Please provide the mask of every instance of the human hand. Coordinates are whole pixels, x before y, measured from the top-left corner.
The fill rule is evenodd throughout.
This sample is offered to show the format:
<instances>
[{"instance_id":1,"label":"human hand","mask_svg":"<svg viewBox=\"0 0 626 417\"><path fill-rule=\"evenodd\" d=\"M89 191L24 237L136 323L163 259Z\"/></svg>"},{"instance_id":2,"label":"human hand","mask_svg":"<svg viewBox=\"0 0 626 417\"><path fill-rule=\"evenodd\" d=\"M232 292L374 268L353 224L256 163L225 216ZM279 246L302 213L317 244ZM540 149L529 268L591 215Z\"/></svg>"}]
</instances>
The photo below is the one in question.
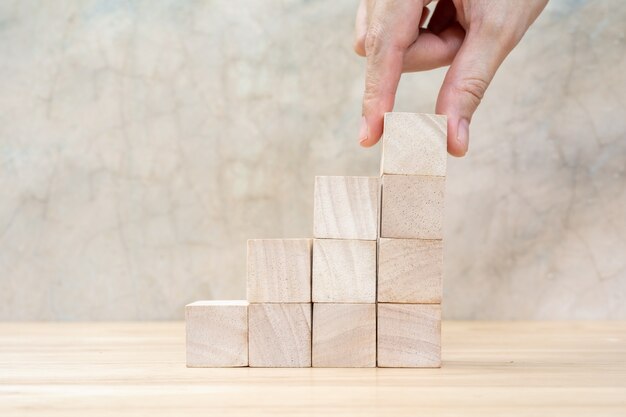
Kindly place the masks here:
<instances>
[{"instance_id":1,"label":"human hand","mask_svg":"<svg viewBox=\"0 0 626 417\"><path fill-rule=\"evenodd\" d=\"M542 11L548 0L442 0L438 2L426 29L420 29L429 14L426 5L432 0L361 0L356 19L355 52L367 58L365 91L363 101L363 115L359 136L361 146L369 147L377 143L382 133L384 112L392 111L398 84L402 73L428 70L443 66L450 65L439 93L435 113L448 116L448 152L455 156L463 156L467 152L469 139L469 126L472 117L496 71L505 58L521 39L528 28Z\"/></svg>"}]
</instances>

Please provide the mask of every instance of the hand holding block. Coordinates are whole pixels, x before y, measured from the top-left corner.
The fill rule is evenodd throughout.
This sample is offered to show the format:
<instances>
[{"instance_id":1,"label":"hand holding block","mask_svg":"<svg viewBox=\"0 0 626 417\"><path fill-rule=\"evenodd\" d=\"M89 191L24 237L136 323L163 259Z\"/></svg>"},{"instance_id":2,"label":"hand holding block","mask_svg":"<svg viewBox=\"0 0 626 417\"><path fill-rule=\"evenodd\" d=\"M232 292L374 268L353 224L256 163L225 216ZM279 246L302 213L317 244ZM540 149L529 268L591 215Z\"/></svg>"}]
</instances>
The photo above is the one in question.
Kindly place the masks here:
<instances>
[{"instance_id":1,"label":"hand holding block","mask_svg":"<svg viewBox=\"0 0 626 417\"><path fill-rule=\"evenodd\" d=\"M271 302L311 302L311 239L255 239L248 242L247 279L247 300L252 303Z\"/></svg>"},{"instance_id":2,"label":"hand holding block","mask_svg":"<svg viewBox=\"0 0 626 417\"><path fill-rule=\"evenodd\" d=\"M443 260L443 240L397 239L380 238L379 242L378 265L378 301L390 303L441 303L442 295Z\"/></svg>"},{"instance_id":3,"label":"hand holding block","mask_svg":"<svg viewBox=\"0 0 626 417\"><path fill-rule=\"evenodd\" d=\"M311 303L305 303L291 304L250 304L249 309L249 367L311 367Z\"/></svg>"},{"instance_id":4,"label":"hand holding block","mask_svg":"<svg viewBox=\"0 0 626 417\"><path fill-rule=\"evenodd\" d=\"M313 250L312 295L313 302L356 303L374 303L376 299L376 241L362 240L322 239L314 239Z\"/></svg>"},{"instance_id":5,"label":"hand holding block","mask_svg":"<svg viewBox=\"0 0 626 417\"><path fill-rule=\"evenodd\" d=\"M199 301L185 306L186 332L187 367L239 367L248 365L248 301Z\"/></svg>"},{"instance_id":6,"label":"hand holding block","mask_svg":"<svg viewBox=\"0 0 626 417\"><path fill-rule=\"evenodd\" d=\"M376 304L350 304L316 303L313 306L313 334L312 367L376 367Z\"/></svg>"},{"instance_id":7,"label":"hand holding block","mask_svg":"<svg viewBox=\"0 0 626 417\"><path fill-rule=\"evenodd\" d=\"M381 237L392 238L439 239L443 239L443 221L444 207L445 177L426 176L390 175L383 175L382 211L381 216Z\"/></svg>"},{"instance_id":8,"label":"hand holding block","mask_svg":"<svg viewBox=\"0 0 626 417\"><path fill-rule=\"evenodd\" d=\"M384 119L384 129L382 140L381 174L391 174L437 176L446 176L447 147L447 116L429 114L399 113L386 113Z\"/></svg>"},{"instance_id":9,"label":"hand holding block","mask_svg":"<svg viewBox=\"0 0 626 417\"><path fill-rule=\"evenodd\" d=\"M378 211L379 179L374 177L356 177L324 176L315 178L314 205L314 238L376 240L378 228Z\"/></svg>"},{"instance_id":10,"label":"hand holding block","mask_svg":"<svg viewBox=\"0 0 626 417\"><path fill-rule=\"evenodd\" d=\"M394 304L378 303L378 337L377 358L379 367L441 367L441 309L439 304Z\"/></svg>"}]
</instances>

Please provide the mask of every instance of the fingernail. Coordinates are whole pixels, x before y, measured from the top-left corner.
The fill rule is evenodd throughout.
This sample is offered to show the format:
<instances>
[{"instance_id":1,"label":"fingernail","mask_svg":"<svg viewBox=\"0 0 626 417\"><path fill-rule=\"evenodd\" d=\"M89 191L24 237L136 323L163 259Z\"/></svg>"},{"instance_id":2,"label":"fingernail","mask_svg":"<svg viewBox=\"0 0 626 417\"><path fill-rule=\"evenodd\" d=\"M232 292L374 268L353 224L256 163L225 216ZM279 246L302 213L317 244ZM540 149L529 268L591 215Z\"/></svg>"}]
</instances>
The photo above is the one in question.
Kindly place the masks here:
<instances>
[{"instance_id":1,"label":"fingernail","mask_svg":"<svg viewBox=\"0 0 626 417\"><path fill-rule=\"evenodd\" d=\"M361 144L368 140L368 129L367 122L365 116L363 116L361 120L361 122L359 134L359 141Z\"/></svg>"},{"instance_id":2,"label":"fingernail","mask_svg":"<svg viewBox=\"0 0 626 417\"><path fill-rule=\"evenodd\" d=\"M461 148L466 152L468 147L469 135L469 122L464 118L459 121L457 129L457 135L456 139Z\"/></svg>"}]
</instances>

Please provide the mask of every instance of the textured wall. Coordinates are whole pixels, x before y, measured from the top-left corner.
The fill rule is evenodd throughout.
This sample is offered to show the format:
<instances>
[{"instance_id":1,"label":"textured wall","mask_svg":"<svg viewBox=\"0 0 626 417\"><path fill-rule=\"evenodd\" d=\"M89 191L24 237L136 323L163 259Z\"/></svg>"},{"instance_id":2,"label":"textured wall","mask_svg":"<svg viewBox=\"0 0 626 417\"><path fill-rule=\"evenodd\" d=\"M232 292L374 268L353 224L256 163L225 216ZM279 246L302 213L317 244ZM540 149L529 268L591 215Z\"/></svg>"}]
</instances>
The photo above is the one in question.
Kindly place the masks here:
<instances>
[{"instance_id":1,"label":"textured wall","mask_svg":"<svg viewBox=\"0 0 626 417\"><path fill-rule=\"evenodd\" d=\"M377 175L379 150L360 150L356 140L363 80L363 63L351 52L354 1L66 1L15 1L0 4L0 319L145 319L182 318L182 306L193 299L244 297L246 238L311 236L312 188L314 175ZM503 65L475 118L469 156L449 161L446 243L445 317L450 318L626 318L626 97L624 25L626 6L622 1L553 1L524 40ZM405 76L397 102L397 110L432 112L443 71Z\"/></svg>"}]
</instances>

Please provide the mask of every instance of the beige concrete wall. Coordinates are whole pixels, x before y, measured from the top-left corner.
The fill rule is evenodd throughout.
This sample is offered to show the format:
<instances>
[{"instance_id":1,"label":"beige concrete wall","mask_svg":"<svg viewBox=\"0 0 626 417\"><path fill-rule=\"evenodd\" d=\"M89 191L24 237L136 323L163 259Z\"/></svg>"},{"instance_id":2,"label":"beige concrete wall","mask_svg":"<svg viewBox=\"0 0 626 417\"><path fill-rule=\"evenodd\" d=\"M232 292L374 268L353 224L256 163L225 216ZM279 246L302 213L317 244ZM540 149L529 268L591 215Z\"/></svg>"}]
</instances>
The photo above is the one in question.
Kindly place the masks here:
<instances>
[{"instance_id":1,"label":"beige concrete wall","mask_svg":"<svg viewBox=\"0 0 626 417\"><path fill-rule=\"evenodd\" d=\"M356 145L364 64L351 50L355 1L164 1L111 2L103 1L4 1L0 11L0 320L181 319L183 304L199 298L244 298L246 238L255 237L307 237L312 233L312 188L314 175L377 175L379 149L363 150ZM625 36L626 6L622 1L554 1L501 68L476 116L468 157L449 161L446 238L445 317L503 319L626 318L626 119ZM432 112L443 71L406 75L401 84L396 110Z\"/></svg>"}]
</instances>

